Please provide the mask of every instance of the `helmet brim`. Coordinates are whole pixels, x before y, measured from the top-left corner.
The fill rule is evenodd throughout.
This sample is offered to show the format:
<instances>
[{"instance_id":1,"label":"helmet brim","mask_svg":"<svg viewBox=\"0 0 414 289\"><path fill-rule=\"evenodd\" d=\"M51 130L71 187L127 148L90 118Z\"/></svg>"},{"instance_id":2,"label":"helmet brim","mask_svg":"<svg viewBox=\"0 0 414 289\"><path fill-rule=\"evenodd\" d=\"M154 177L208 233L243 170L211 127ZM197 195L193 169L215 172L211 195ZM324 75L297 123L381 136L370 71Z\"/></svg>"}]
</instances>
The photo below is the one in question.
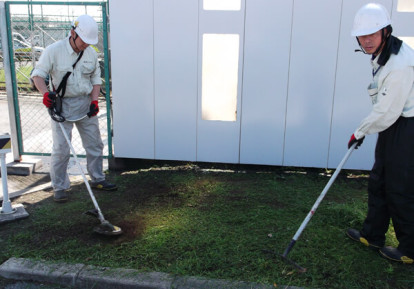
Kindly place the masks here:
<instances>
[{"instance_id":1,"label":"helmet brim","mask_svg":"<svg viewBox=\"0 0 414 289\"><path fill-rule=\"evenodd\" d=\"M382 26L376 27L369 29L355 29L351 31L351 36L357 37L362 36L370 35L375 33L381 30L389 25L389 24L384 25Z\"/></svg>"},{"instance_id":2,"label":"helmet brim","mask_svg":"<svg viewBox=\"0 0 414 289\"><path fill-rule=\"evenodd\" d=\"M91 39L85 38L84 40L81 36L82 41L89 45L96 45L98 43L98 39L97 38L95 39Z\"/></svg>"}]
</instances>

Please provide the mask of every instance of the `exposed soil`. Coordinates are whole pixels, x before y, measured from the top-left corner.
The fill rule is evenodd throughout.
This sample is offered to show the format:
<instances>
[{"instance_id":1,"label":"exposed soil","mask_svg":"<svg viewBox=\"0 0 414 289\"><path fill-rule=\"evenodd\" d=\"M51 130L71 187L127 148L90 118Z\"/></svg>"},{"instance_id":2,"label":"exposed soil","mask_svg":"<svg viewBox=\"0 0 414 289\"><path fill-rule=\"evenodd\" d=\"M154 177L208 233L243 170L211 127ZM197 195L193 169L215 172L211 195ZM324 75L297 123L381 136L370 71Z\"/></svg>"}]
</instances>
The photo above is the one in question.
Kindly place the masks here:
<instances>
[{"instance_id":1,"label":"exposed soil","mask_svg":"<svg viewBox=\"0 0 414 289\"><path fill-rule=\"evenodd\" d=\"M83 211L70 214L64 210L69 203L60 204L53 202L53 191L49 189L23 195L14 199L13 203L22 203L30 215L35 213L38 207L46 205L52 210L62 210L62 218L77 218L76 225L57 231L53 228L46 227L41 234L37 234L32 240L34 245L40 246L52 238L59 239L76 238L87 244L94 244L98 242L105 242L116 244L132 241L141 236L146 231L146 222L144 215L137 212L136 204L143 204L155 202L159 208L164 206L181 207L186 200L178 196L176 184L166 182L160 179L143 180L138 185L134 182L121 182L122 188L114 192L94 191L95 196L106 219L111 223L122 228L123 234L115 237L101 236L93 232L93 227L99 224L99 220L89 216L83 215ZM70 200L80 201L89 205L89 209L94 209L93 205L84 183L80 181L73 184L69 193ZM229 200L234 201L243 200L247 198L243 189L243 179L240 183L233 180L225 180L232 186L239 185L230 191ZM199 200L207 205L200 207L200 211L208 208L208 204L215 201L213 196L200 196ZM193 186L200 188L208 187L209 183L216 181L200 178ZM173 174L194 169L187 166L182 167L173 167L169 173ZM109 180L122 178L123 171L112 171L109 175ZM0 239L3 234L12 233L13 226L4 226L0 232ZM26 221L19 222L20 226L30 228L31 222L36 221L29 217ZM318 177L317 170L310 169L305 172L311 177ZM284 181L283 174L298 173L304 172L290 172L285 170L275 177ZM286 205L273 199L273 206L282 208ZM337 182L346 181L346 174L341 174ZM365 185L366 178L361 176L361 186ZM165 174L168 168L152 169L158 170ZM327 182L331 175L327 174L326 178Z\"/></svg>"}]
</instances>

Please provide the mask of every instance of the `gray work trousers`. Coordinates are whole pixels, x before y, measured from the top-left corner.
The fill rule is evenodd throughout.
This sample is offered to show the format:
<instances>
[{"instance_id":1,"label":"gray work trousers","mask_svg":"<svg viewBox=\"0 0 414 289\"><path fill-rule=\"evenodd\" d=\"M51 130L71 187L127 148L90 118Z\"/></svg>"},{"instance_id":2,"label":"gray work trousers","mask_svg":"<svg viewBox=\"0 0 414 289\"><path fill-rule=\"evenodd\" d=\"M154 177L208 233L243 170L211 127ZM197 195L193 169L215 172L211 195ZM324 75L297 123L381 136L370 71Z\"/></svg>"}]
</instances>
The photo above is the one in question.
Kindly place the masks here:
<instances>
[{"instance_id":1,"label":"gray work trousers","mask_svg":"<svg viewBox=\"0 0 414 289\"><path fill-rule=\"evenodd\" d=\"M85 149L87 162L87 170L92 182L99 182L105 180L105 176L103 172L103 148L104 146L100 135L99 124L97 116L91 117L92 118L86 117L77 121L66 121L61 123L63 126L70 140L72 139L72 134L73 126L75 125L80 135L84 149ZM67 170L70 157L70 148L66 140L58 123L52 120L51 121L53 142L53 146L51 158L51 167L50 174L53 190L66 190L70 188L70 182ZM86 115L87 111L85 107L89 108L89 97L81 99L83 112L81 115ZM66 114L62 114L68 119L75 119ZM64 99L63 107L63 111L65 111L65 101L68 99Z\"/></svg>"}]
</instances>

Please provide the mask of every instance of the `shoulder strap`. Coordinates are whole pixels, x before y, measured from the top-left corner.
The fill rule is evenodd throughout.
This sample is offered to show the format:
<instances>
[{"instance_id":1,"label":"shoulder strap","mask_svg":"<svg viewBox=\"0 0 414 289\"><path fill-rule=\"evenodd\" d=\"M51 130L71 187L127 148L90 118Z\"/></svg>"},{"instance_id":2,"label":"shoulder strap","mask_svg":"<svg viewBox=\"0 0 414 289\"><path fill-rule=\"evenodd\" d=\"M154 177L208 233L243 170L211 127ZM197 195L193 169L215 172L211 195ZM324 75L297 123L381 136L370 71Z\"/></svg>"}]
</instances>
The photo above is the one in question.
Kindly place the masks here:
<instances>
[{"instance_id":1,"label":"shoulder strap","mask_svg":"<svg viewBox=\"0 0 414 289\"><path fill-rule=\"evenodd\" d=\"M71 72L69 70L62 79L62 80L58 87L56 91L56 94L63 98L65 94L66 87L68 78L70 76ZM73 69L74 69L76 65L79 61L83 55L83 52L85 51L81 51L81 52L74 64L72 65ZM60 95L59 93L62 91L62 92Z\"/></svg>"}]
</instances>

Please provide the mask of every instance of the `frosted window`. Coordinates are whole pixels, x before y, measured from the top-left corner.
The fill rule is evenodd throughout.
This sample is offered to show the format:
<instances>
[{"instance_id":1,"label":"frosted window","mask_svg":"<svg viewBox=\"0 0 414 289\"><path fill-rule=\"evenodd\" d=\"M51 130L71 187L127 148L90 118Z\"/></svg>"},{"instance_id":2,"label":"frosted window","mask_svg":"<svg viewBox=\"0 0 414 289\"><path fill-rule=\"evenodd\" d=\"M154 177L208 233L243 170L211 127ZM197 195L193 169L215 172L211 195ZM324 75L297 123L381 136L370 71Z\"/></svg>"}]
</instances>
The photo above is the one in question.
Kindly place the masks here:
<instances>
[{"instance_id":1,"label":"frosted window","mask_svg":"<svg viewBox=\"0 0 414 289\"><path fill-rule=\"evenodd\" d=\"M239 55L239 34L203 34L202 55L202 120L236 121L237 112L238 65Z\"/></svg>"},{"instance_id":2,"label":"frosted window","mask_svg":"<svg viewBox=\"0 0 414 289\"><path fill-rule=\"evenodd\" d=\"M397 37L400 39L410 46L410 47L414 49L414 37Z\"/></svg>"},{"instance_id":3,"label":"frosted window","mask_svg":"<svg viewBox=\"0 0 414 289\"><path fill-rule=\"evenodd\" d=\"M203 3L203 9L206 10L233 10L237 11L241 9L241 0L204 0Z\"/></svg>"},{"instance_id":4,"label":"frosted window","mask_svg":"<svg viewBox=\"0 0 414 289\"><path fill-rule=\"evenodd\" d=\"M400 12L414 12L414 4L413 0L398 0L397 11Z\"/></svg>"}]
</instances>

